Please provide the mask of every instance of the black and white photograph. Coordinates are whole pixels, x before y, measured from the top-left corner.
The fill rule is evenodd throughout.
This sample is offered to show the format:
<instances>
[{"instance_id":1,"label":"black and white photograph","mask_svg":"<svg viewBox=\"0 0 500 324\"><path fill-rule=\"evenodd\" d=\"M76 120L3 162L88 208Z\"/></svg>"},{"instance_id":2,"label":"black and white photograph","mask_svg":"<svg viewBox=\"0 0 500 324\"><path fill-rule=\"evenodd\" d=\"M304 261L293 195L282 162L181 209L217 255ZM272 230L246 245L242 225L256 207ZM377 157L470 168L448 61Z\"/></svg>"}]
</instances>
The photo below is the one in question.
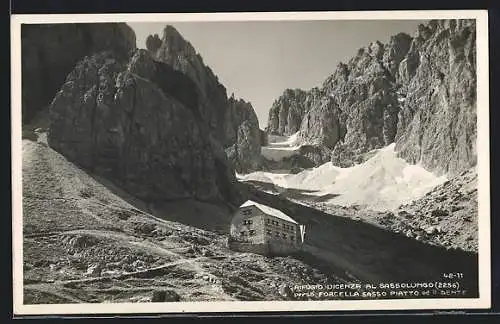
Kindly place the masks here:
<instances>
[{"instance_id":1,"label":"black and white photograph","mask_svg":"<svg viewBox=\"0 0 500 324\"><path fill-rule=\"evenodd\" d=\"M14 308L19 314L261 311L423 309L490 307L489 155L487 13L479 11L304 13L109 15L52 15L12 16L13 97L12 118Z\"/></svg>"}]
</instances>

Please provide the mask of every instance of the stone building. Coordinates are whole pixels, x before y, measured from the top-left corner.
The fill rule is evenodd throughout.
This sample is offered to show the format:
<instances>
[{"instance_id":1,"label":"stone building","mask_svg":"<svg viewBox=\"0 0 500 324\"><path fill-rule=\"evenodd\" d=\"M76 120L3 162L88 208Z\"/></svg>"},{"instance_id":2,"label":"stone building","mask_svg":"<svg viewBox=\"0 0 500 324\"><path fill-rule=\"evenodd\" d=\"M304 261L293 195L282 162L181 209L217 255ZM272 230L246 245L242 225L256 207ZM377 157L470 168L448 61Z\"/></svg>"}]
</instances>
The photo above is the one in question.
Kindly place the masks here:
<instances>
[{"instance_id":1,"label":"stone building","mask_svg":"<svg viewBox=\"0 0 500 324\"><path fill-rule=\"evenodd\" d=\"M296 221L281 211L277 209L258 203L254 201L248 200L240 206L239 210L235 214L231 222L230 229L229 247L234 250L245 252L249 252L267 255L283 255L290 254L299 250L303 242L304 236L304 226L300 226Z\"/></svg>"}]
</instances>

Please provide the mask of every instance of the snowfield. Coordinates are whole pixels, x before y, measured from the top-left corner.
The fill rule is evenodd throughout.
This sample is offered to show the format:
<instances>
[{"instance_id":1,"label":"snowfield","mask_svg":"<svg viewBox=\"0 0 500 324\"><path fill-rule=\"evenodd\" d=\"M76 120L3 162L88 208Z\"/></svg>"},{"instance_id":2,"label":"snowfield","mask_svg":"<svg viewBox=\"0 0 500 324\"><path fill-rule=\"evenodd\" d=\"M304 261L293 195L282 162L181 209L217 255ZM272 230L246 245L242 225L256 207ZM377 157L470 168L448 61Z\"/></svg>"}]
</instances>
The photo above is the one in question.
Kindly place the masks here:
<instances>
[{"instance_id":1,"label":"snowfield","mask_svg":"<svg viewBox=\"0 0 500 324\"><path fill-rule=\"evenodd\" d=\"M297 140L298 132L290 136L285 136L269 135L269 145L261 148L261 154L266 158L270 160L276 161L280 161L284 158L289 157L297 153L297 151L300 147L300 145L297 145Z\"/></svg>"},{"instance_id":2,"label":"snowfield","mask_svg":"<svg viewBox=\"0 0 500 324\"><path fill-rule=\"evenodd\" d=\"M395 143L377 151L374 156L362 164L347 168L342 168L334 166L329 162L315 168L303 171L297 174L273 173L259 171L244 175L237 175L240 181L255 181L271 183L282 188L291 189L308 190L303 195L313 195L319 197L329 195L338 195L323 202L327 204L332 204L344 206L358 205L378 211L393 210L402 205L410 202L423 196L434 187L445 182L448 179L444 176L439 177L427 171L419 165L410 165L404 160L396 156Z\"/></svg>"}]
</instances>

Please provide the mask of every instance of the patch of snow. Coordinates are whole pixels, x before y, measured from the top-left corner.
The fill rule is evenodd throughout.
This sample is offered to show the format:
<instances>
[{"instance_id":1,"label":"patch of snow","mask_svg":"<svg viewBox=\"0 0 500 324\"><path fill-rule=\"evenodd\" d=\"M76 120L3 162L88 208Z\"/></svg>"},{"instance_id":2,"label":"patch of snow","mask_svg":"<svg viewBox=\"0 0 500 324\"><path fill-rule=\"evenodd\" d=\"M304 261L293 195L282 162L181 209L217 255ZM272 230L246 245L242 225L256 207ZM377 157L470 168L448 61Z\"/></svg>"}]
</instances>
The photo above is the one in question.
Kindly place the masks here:
<instances>
[{"instance_id":1,"label":"patch of snow","mask_svg":"<svg viewBox=\"0 0 500 324\"><path fill-rule=\"evenodd\" d=\"M270 135L269 142L269 147L282 148L294 149L297 148L297 140L299 132L297 132L289 136L282 136Z\"/></svg>"},{"instance_id":2,"label":"patch of snow","mask_svg":"<svg viewBox=\"0 0 500 324\"><path fill-rule=\"evenodd\" d=\"M426 170L419 165L410 165L404 160L398 157L395 151L395 143L379 150L369 159L363 163L349 168L343 168L337 167L328 162L320 166L294 174L276 174L265 172L256 172L239 176L240 181L247 181L251 180L271 183L284 188L304 190L315 190L310 195L321 196L331 194L339 195L324 203L335 205L349 206L354 205L363 205L375 210L391 210L408 203L423 196L434 187L445 182L448 179L444 176L439 177Z\"/></svg>"},{"instance_id":3,"label":"patch of snow","mask_svg":"<svg viewBox=\"0 0 500 324\"><path fill-rule=\"evenodd\" d=\"M266 158L270 160L279 161L287 157L293 156L300 147L297 143L298 131L290 136L269 135L269 145L261 147L261 154Z\"/></svg>"}]
</instances>

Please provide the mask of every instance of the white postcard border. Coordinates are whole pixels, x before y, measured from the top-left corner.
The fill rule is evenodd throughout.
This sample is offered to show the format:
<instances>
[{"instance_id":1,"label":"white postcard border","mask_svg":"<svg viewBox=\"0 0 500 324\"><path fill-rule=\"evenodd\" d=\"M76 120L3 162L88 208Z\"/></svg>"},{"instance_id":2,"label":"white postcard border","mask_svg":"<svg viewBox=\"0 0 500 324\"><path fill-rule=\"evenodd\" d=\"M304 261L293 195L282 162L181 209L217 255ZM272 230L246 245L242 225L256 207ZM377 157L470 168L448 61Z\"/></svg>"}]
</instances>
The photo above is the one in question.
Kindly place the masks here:
<instances>
[{"instance_id":1,"label":"white postcard border","mask_svg":"<svg viewBox=\"0 0 500 324\"><path fill-rule=\"evenodd\" d=\"M17 15L11 16L11 58L12 102L11 112L12 134L12 182L13 286L14 315L79 314L183 313L246 312L293 311L362 311L395 310L458 309L485 309L491 307L490 203L489 162L489 80L488 57L488 14L486 10L456 10L436 11L427 11L302 12L242 13L138 14L69 14ZM139 303L71 304L23 305L23 279L22 184L21 93L21 24L67 23L88 22L166 22L229 21L325 20L385 20L460 19L476 19L477 73L477 131L478 172L479 282L479 298L370 300L296 301L207 302Z\"/></svg>"}]
</instances>

